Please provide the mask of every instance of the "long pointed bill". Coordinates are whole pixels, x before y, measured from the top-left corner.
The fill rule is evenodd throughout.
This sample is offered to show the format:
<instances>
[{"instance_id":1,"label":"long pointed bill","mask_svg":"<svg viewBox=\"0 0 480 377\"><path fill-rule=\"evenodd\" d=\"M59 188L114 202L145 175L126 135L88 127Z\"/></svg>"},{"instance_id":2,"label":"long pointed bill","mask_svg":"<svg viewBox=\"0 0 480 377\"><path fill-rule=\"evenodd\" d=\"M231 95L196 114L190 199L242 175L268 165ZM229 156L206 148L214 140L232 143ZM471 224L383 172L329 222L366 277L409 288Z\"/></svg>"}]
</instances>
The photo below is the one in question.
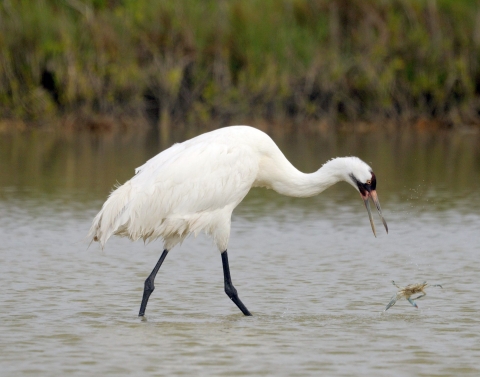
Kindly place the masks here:
<instances>
[{"instance_id":1,"label":"long pointed bill","mask_svg":"<svg viewBox=\"0 0 480 377\"><path fill-rule=\"evenodd\" d=\"M370 192L370 196L376 207L379 215L382 221L388 235L388 227L386 222L382 214L381 206L380 205L376 191L377 190L373 190Z\"/></svg>"},{"instance_id":2,"label":"long pointed bill","mask_svg":"<svg viewBox=\"0 0 480 377\"><path fill-rule=\"evenodd\" d=\"M374 223L373 218L371 212L369 200L369 199L368 195L366 198L363 198L368 214L372 229L373 232L375 237L376 237L376 232Z\"/></svg>"}]
</instances>

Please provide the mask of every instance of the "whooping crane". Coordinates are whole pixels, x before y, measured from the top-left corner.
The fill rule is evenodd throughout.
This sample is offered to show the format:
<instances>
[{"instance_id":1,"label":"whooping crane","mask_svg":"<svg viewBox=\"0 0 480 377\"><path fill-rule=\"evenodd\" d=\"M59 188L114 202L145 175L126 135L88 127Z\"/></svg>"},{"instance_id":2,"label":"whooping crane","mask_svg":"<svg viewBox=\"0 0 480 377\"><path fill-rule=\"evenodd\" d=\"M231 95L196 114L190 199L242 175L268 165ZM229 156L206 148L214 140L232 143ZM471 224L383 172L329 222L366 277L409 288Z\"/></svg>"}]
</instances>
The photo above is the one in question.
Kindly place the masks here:
<instances>
[{"instance_id":1,"label":"whooping crane","mask_svg":"<svg viewBox=\"0 0 480 377\"><path fill-rule=\"evenodd\" d=\"M124 236L134 240L142 239L146 241L162 238L164 242L164 250L152 272L145 281L139 316L144 316L148 300L154 289L154 281L157 273L169 251L193 232L196 236L201 230L212 237L221 254L224 276L224 288L227 295L246 316L251 315L238 296L230 275L227 250L230 232L231 216L234 209L244 198L252 187L266 187L284 195L299 197L310 197L318 194L339 181L346 181L360 193L366 207L374 235L376 235L368 198L373 200L387 232L387 225L383 217L376 191L376 178L371 168L357 157L346 157L329 160L316 172L309 174L302 173L290 163L270 137L260 130L247 126L231 126L206 133L172 146L150 159L142 166L136 169L134 177L114 190L94 219L88 236L101 244L102 248L112 235Z\"/></svg>"}]
</instances>

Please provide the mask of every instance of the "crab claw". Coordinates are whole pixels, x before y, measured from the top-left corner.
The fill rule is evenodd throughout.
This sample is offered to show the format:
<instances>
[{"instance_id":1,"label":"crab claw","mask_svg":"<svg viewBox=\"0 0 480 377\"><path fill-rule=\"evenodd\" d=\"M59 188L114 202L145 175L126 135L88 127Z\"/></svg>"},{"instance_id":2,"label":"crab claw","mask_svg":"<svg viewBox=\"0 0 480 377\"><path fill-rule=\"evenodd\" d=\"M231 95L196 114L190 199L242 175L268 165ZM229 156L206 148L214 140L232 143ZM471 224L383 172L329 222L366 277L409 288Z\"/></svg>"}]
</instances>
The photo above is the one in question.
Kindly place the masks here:
<instances>
[{"instance_id":1,"label":"crab claw","mask_svg":"<svg viewBox=\"0 0 480 377\"><path fill-rule=\"evenodd\" d=\"M418 309L418 307L415 301L414 302L411 298L407 298L407 299L410 303L411 305Z\"/></svg>"},{"instance_id":2,"label":"crab claw","mask_svg":"<svg viewBox=\"0 0 480 377\"><path fill-rule=\"evenodd\" d=\"M389 302L384 310L385 313L391 306L395 305L395 304L398 299L398 295L396 293L392 298L390 302Z\"/></svg>"}]
</instances>

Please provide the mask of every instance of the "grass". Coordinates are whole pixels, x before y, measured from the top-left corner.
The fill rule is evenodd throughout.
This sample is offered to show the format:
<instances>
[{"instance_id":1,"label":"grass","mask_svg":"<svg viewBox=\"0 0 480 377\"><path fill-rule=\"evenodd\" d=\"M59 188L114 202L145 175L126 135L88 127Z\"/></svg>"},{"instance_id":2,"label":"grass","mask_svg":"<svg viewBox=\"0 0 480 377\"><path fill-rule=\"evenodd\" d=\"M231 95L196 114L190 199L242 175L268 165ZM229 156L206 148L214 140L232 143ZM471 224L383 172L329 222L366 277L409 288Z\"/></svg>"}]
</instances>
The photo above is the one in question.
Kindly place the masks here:
<instances>
[{"instance_id":1,"label":"grass","mask_svg":"<svg viewBox=\"0 0 480 377\"><path fill-rule=\"evenodd\" d=\"M206 123L214 119L225 121L256 117L271 120L326 120L330 122L429 119L434 119L446 125L478 123L480 111L480 7L476 1L434 0L202 0L122 0L5 0L0 5L0 118L44 121L69 114L123 116L147 116L156 122Z\"/></svg>"}]
</instances>

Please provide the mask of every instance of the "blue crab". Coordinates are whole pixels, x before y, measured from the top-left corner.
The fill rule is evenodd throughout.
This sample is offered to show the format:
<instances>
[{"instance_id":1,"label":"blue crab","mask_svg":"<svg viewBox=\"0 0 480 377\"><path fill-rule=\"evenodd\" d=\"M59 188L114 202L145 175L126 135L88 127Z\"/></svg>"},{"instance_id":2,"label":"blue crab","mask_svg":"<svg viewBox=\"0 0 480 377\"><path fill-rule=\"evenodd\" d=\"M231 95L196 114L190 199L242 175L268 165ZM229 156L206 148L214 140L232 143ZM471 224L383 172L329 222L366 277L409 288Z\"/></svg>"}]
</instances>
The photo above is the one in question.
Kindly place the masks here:
<instances>
[{"instance_id":1,"label":"blue crab","mask_svg":"<svg viewBox=\"0 0 480 377\"><path fill-rule=\"evenodd\" d=\"M405 287L399 287L392 279L392 284L396 286L399 290L392 298L386 307L384 311L386 311L395 304L397 300L403 297L407 299L410 303L410 304L416 308L418 307L415 301L416 300L426 295L426 292L424 290L427 286L431 286L443 288L441 284L430 285L425 281L422 283L412 284ZM415 298L410 297L418 293L423 293Z\"/></svg>"}]
</instances>

